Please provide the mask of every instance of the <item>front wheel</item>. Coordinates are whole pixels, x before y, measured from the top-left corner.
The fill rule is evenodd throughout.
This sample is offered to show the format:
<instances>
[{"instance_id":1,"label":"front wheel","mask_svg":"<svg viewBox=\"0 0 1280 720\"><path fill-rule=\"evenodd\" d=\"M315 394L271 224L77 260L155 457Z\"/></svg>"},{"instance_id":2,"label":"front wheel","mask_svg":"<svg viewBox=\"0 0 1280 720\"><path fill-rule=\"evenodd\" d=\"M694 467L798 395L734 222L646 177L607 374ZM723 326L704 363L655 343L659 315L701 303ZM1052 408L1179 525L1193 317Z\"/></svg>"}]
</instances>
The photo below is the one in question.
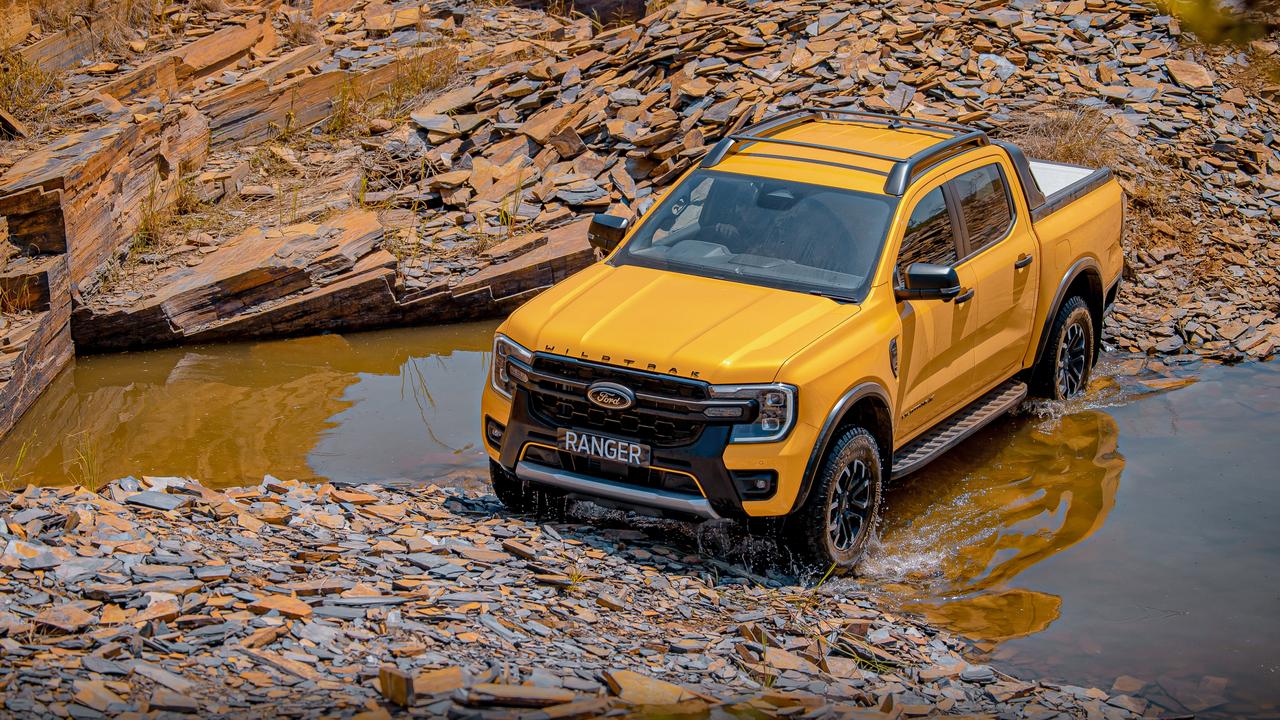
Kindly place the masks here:
<instances>
[{"instance_id":1,"label":"front wheel","mask_svg":"<svg viewBox=\"0 0 1280 720\"><path fill-rule=\"evenodd\" d=\"M793 540L792 550L797 553L802 564L821 572L830 570L845 571L852 569L861 557L878 520L884 470L878 445L870 432L861 427L851 427L844 431L832 444L827 452L805 503L787 522L787 534Z\"/></svg>"},{"instance_id":2,"label":"front wheel","mask_svg":"<svg viewBox=\"0 0 1280 720\"><path fill-rule=\"evenodd\" d=\"M1095 354L1095 339L1093 317L1084 298L1073 296L1063 303L1056 316L1040 364L1036 371L1037 394L1055 400L1063 400L1082 393L1087 386Z\"/></svg>"},{"instance_id":3,"label":"front wheel","mask_svg":"<svg viewBox=\"0 0 1280 720\"><path fill-rule=\"evenodd\" d=\"M563 495L538 488L527 482L519 479L516 475L495 461L490 460L490 475L494 493L502 504L512 511L518 513L531 513L541 516L548 516L554 519L562 519L567 513L567 498Z\"/></svg>"}]
</instances>

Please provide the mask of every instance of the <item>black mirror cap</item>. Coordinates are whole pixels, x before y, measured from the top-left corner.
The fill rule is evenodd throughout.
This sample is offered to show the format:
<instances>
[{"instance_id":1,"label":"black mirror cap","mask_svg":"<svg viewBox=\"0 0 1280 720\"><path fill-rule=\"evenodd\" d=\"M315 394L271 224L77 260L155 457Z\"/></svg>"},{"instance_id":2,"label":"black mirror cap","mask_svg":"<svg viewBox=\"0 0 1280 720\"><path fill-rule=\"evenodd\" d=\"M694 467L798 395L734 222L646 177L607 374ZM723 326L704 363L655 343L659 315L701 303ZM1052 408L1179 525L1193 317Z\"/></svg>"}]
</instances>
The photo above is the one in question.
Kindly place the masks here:
<instances>
[{"instance_id":1,"label":"black mirror cap","mask_svg":"<svg viewBox=\"0 0 1280 720\"><path fill-rule=\"evenodd\" d=\"M588 230L588 240L591 245L606 254L611 253L622 240L629 225L629 218L604 214L594 214Z\"/></svg>"},{"instance_id":2,"label":"black mirror cap","mask_svg":"<svg viewBox=\"0 0 1280 720\"><path fill-rule=\"evenodd\" d=\"M907 266L904 274L902 286L895 288L895 294L898 300L923 299L939 299L948 301L956 297L961 291L960 282L956 270L950 266L916 262Z\"/></svg>"}]
</instances>

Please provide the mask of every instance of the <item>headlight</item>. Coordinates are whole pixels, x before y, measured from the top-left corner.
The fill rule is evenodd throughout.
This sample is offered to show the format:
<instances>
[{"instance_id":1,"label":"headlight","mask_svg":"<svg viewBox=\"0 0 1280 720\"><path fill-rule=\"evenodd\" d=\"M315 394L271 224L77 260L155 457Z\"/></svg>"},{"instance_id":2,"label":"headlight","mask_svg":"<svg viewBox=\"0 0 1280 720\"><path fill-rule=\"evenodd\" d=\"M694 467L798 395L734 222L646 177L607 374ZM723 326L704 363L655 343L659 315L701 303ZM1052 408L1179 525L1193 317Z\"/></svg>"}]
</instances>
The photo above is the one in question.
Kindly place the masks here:
<instances>
[{"instance_id":1,"label":"headlight","mask_svg":"<svg viewBox=\"0 0 1280 720\"><path fill-rule=\"evenodd\" d=\"M730 440L737 443L758 443L778 441L785 437L793 426L796 414L797 389L791 385L777 383L758 385L723 385L711 386L710 393L712 398L752 399L757 401L760 409L754 423L734 425Z\"/></svg>"},{"instance_id":2,"label":"headlight","mask_svg":"<svg viewBox=\"0 0 1280 720\"><path fill-rule=\"evenodd\" d=\"M506 398L511 398L514 391L515 384L510 376L510 371L508 359L513 357L527 364L532 363L533 356L531 352L505 336L500 334L495 334L493 350L493 361L491 373L491 384L494 390Z\"/></svg>"}]
</instances>

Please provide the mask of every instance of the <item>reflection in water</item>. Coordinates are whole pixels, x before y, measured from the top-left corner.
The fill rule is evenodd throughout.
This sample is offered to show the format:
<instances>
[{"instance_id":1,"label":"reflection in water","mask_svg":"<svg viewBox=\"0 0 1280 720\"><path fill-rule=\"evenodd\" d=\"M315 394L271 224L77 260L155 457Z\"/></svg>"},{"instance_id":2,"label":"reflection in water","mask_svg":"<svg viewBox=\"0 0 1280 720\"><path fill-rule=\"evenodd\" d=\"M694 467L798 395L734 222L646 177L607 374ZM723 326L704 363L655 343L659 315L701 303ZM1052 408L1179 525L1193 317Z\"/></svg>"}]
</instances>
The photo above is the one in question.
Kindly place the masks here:
<instances>
[{"instance_id":1,"label":"reflection in water","mask_svg":"<svg viewBox=\"0 0 1280 720\"><path fill-rule=\"evenodd\" d=\"M1280 423L1280 363L1229 368L1204 367L1194 382L1173 372L1156 377L1125 366L1116 377L1099 377L1085 399L1064 404L1032 406L1029 414L1003 419L918 474L887 490L882 530L857 582L974 640L1007 672L1108 688L1121 675L1161 712L1202 717L1280 716L1280 624L1275 620L1280 589L1280 484L1275 481L1280 449L1273 436Z\"/></svg>"},{"instance_id":2,"label":"reflection in water","mask_svg":"<svg viewBox=\"0 0 1280 720\"><path fill-rule=\"evenodd\" d=\"M465 471L477 476L484 464L475 412L484 376L493 327L492 322L457 326L164 350L77 359L75 366L62 374L0 446L0 467L8 476L21 455L23 481L57 485L81 477L86 456L101 480L136 474L192 476L214 486L256 482L268 473L285 478L351 480L441 477Z\"/></svg>"},{"instance_id":3,"label":"reflection in water","mask_svg":"<svg viewBox=\"0 0 1280 720\"><path fill-rule=\"evenodd\" d=\"M990 640L1001 640L1041 631L1057 617L1061 599L1045 593L1006 587L1008 583L1029 567L1083 540L1101 526L1112 508L1124 462L1117 452L1118 429L1114 420L1104 412L1088 410L1045 423L1016 419L996 424L958 450L936 461L927 472L891 491L886 499L885 523L876 549L862 566L863 573L899 583L913 597L925 586L928 596L946 596L944 602L906 603L960 632Z\"/></svg>"}]
</instances>

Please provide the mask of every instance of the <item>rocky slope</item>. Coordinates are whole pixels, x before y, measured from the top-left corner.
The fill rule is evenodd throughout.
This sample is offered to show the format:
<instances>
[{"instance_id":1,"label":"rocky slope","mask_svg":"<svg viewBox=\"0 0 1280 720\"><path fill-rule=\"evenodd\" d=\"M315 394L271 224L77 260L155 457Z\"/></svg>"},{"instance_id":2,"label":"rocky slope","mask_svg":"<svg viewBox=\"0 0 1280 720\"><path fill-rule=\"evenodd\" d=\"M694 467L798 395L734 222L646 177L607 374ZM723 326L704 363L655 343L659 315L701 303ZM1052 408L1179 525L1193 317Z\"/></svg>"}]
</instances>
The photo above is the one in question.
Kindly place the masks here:
<instances>
[{"instance_id":1,"label":"rocky slope","mask_svg":"<svg viewBox=\"0 0 1280 720\"><path fill-rule=\"evenodd\" d=\"M804 106L861 108L972 123L1027 142L1042 156L1114 163L1131 195L1127 282L1108 330L1110 344L1124 350L1235 359L1270 357L1280 345L1276 266L1280 259L1280 156L1276 152L1276 84L1263 70L1276 64L1276 43L1258 40L1242 51L1208 50L1181 32L1178 21L1142 3L1110 0L863 4L685 0L630 25L602 30L528 9L436 3L318 3L310 11L282 6L235 6L218 13L189 13L196 27L126 64L75 60L63 112L79 130L27 155L33 141L14 142L2 152L11 166L0 177L0 209L18 253L67 263L75 305L70 329L81 350L451 320L501 311L591 260L580 231L562 225L593 210L635 215L722 135L776 111ZM28 43L19 52L76 58L73 32L55 54L47 37ZM300 17L313 27L311 36L291 30Z\"/></svg>"}]
</instances>

